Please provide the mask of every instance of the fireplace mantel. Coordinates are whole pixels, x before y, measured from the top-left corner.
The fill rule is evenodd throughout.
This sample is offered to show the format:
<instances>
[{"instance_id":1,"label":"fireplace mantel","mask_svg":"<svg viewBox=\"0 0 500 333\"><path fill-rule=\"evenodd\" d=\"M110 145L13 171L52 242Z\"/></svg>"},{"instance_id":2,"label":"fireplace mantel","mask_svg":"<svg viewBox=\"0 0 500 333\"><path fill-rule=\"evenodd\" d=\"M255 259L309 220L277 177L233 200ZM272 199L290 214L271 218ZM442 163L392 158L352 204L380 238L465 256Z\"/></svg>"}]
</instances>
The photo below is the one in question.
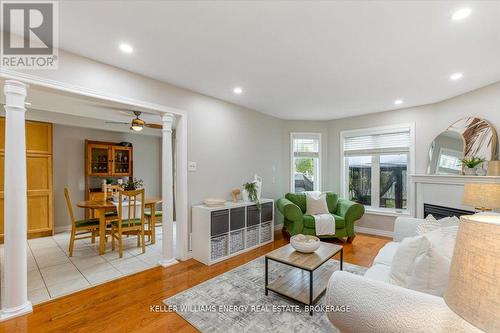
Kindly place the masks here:
<instances>
[{"instance_id":1,"label":"fireplace mantel","mask_svg":"<svg viewBox=\"0 0 500 333\"><path fill-rule=\"evenodd\" d=\"M469 183L500 183L500 176L475 176L453 175L433 175L415 174L410 176L410 182L415 183L441 184L463 185Z\"/></svg>"},{"instance_id":2,"label":"fireplace mantel","mask_svg":"<svg viewBox=\"0 0 500 333\"><path fill-rule=\"evenodd\" d=\"M424 204L430 204L465 210L473 210L473 208L462 205L463 188L465 184L472 183L495 183L500 184L500 177L496 176L473 176L451 175L431 175L415 174L409 176L411 192L413 190L414 204L413 211L416 217L420 218L424 218Z\"/></svg>"}]
</instances>

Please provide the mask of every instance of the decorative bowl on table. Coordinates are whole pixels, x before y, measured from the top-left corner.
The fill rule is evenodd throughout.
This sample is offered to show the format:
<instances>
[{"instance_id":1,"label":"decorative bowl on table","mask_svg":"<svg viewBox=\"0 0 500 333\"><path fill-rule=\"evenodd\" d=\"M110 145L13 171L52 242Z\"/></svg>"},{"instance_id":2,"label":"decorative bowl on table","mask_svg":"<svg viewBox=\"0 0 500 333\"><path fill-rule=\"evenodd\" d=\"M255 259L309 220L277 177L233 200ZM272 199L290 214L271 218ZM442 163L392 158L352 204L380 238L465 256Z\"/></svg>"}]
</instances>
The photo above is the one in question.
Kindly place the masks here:
<instances>
[{"instance_id":1,"label":"decorative bowl on table","mask_svg":"<svg viewBox=\"0 0 500 333\"><path fill-rule=\"evenodd\" d=\"M209 207L214 207L223 206L225 203L225 199L217 198L208 198L204 200L204 204Z\"/></svg>"},{"instance_id":2,"label":"decorative bowl on table","mask_svg":"<svg viewBox=\"0 0 500 333\"><path fill-rule=\"evenodd\" d=\"M309 235L298 234L296 235L291 237L290 239L290 243L293 248L297 251L304 253L311 253L315 251L319 248L320 244L320 240L318 237Z\"/></svg>"}]
</instances>

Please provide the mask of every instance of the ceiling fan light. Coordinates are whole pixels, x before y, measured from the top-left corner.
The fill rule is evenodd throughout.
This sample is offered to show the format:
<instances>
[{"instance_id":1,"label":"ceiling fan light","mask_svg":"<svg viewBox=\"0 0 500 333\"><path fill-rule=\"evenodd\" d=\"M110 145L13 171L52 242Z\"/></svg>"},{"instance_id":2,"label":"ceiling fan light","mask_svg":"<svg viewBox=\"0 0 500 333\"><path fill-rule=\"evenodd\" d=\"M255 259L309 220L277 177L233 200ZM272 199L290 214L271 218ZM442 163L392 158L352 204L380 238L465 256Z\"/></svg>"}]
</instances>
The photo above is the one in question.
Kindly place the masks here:
<instances>
[{"instance_id":1,"label":"ceiling fan light","mask_svg":"<svg viewBox=\"0 0 500 333\"><path fill-rule=\"evenodd\" d=\"M130 128L130 129L138 132L143 130L143 126L137 125L132 125Z\"/></svg>"}]
</instances>

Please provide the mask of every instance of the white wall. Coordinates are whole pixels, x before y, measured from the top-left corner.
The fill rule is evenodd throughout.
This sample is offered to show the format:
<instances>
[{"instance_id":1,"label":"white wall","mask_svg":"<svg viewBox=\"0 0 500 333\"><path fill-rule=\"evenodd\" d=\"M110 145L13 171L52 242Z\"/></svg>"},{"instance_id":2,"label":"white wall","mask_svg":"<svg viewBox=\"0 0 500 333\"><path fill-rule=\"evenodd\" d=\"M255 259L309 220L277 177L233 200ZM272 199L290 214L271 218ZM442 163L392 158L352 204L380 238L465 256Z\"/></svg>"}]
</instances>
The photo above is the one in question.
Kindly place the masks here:
<instances>
[{"instance_id":1,"label":"white wall","mask_svg":"<svg viewBox=\"0 0 500 333\"><path fill-rule=\"evenodd\" d=\"M188 159L198 163L198 171L188 174L190 204L198 203L208 196L229 198L229 189L239 186L256 172L264 177L263 195L275 199L289 190L289 131L321 132L327 136L322 138L326 157L323 162L323 188L327 190L340 191L340 158L339 143L340 131L344 130L412 122L416 124L417 145L416 156L416 173L424 173L427 165L427 151L433 138L454 121L464 116L479 116L492 122L496 127L500 127L500 83L489 86L437 104L323 122L285 121L272 117L229 103L107 65L65 52L60 52L59 70L44 70L28 73L71 85L100 91L177 108L186 111L188 115ZM358 225L386 230L393 230L393 218L368 215Z\"/></svg>"},{"instance_id":2,"label":"white wall","mask_svg":"<svg viewBox=\"0 0 500 333\"><path fill-rule=\"evenodd\" d=\"M496 129L500 129L500 82L439 103L423 106L393 111L385 112L330 121L329 128L329 167L328 188L334 191L340 191L340 132L346 130L372 127L411 122L415 123L416 139L416 174L426 174L428 159L428 152L433 139L454 122L464 117L474 116L489 120ZM368 214L356 225L364 227L392 231L394 218Z\"/></svg>"},{"instance_id":3,"label":"white wall","mask_svg":"<svg viewBox=\"0 0 500 333\"><path fill-rule=\"evenodd\" d=\"M282 186L288 182L288 171L283 172L281 154L283 149L282 142L282 120L242 107L117 68L60 50L59 57L59 69L53 70L23 71L26 73L52 81L76 87L158 104L186 111L188 118L188 160L197 162L198 171L188 173L188 205L196 204L208 197L219 197L230 198L230 190L253 178L253 174L257 173L264 178L263 196L275 199L282 195L287 188Z\"/></svg>"},{"instance_id":4,"label":"white wall","mask_svg":"<svg viewBox=\"0 0 500 333\"><path fill-rule=\"evenodd\" d=\"M134 177L143 180L147 196L161 197L161 137L114 132L53 124L53 175L54 197L54 223L57 230L71 225L64 197L64 186L69 188L76 219L84 218L83 209L76 208L76 203L85 199L84 191L85 187L84 178L85 156L84 139L112 142L132 142L134 149Z\"/></svg>"}]
</instances>

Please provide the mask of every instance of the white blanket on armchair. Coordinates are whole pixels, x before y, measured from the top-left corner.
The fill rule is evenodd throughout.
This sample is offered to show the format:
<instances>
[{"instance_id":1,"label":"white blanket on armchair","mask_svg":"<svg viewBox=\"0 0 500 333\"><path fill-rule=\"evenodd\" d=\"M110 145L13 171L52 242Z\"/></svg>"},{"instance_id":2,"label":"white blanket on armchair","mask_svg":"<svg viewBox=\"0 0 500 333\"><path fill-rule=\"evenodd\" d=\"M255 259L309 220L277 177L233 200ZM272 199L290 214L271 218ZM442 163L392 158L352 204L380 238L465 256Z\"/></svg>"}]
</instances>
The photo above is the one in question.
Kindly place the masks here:
<instances>
[{"instance_id":1,"label":"white blanket on armchair","mask_svg":"<svg viewBox=\"0 0 500 333\"><path fill-rule=\"evenodd\" d=\"M326 235L334 235L335 233L335 217L330 214L317 214L315 215L311 215L314 217L315 221L315 232L317 236Z\"/></svg>"}]
</instances>

